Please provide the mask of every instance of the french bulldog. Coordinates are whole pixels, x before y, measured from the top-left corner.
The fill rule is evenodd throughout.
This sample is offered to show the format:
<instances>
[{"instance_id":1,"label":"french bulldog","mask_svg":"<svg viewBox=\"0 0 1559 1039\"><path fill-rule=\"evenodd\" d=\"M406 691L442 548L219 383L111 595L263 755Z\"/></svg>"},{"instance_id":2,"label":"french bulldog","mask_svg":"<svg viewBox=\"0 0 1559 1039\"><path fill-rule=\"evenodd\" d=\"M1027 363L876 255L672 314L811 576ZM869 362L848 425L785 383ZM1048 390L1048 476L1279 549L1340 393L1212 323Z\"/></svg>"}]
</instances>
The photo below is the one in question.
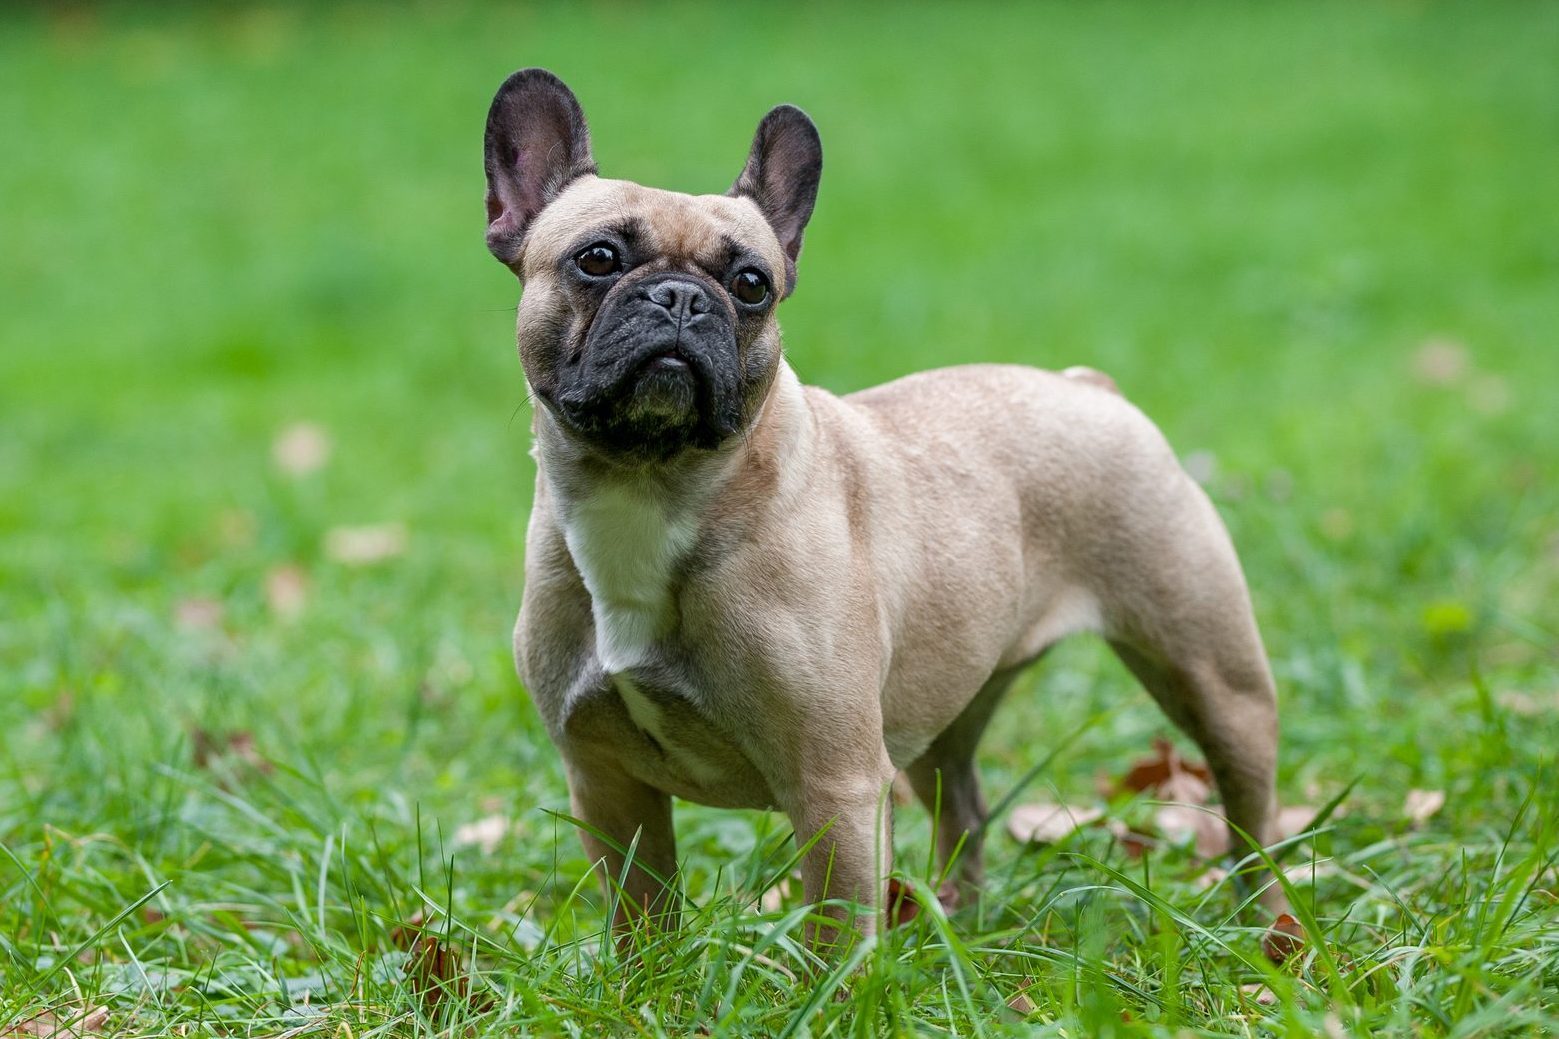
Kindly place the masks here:
<instances>
[{"instance_id":1,"label":"french bulldog","mask_svg":"<svg viewBox=\"0 0 1559 1039\"><path fill-rule=\"evenodd\" d=\"M533 400L537 477L514 650L518 673L562 756L585 847L616 891L616 926L677 918L672 800L786 812L802 849L803 894L837 919L852 906L881 907L890 855L887 787L901 769L924 804L937 806L937 852L964 889L979 888L986 807L974 764L979 739L1014 678L1059 640L1080 632L1100 633L1166 713L1206 754L1231 826L1258 843L1273 837L1278 723L1274 687L1237 555L1215 509L1153 424L1098 372L987 364L932 370L842 397L800 382L783 355L777 308L797 287L797 263L823 165L818 131L799 108L777 106L760 121L744 166L726 194L692 196L599 176L579 101L547 70L525 69L505 80L493 100L485 127L487 247L524 285L517 313L518 352ZM870 932L876 913L863 913L854 932Z\"/></svg>"}]
</instances>

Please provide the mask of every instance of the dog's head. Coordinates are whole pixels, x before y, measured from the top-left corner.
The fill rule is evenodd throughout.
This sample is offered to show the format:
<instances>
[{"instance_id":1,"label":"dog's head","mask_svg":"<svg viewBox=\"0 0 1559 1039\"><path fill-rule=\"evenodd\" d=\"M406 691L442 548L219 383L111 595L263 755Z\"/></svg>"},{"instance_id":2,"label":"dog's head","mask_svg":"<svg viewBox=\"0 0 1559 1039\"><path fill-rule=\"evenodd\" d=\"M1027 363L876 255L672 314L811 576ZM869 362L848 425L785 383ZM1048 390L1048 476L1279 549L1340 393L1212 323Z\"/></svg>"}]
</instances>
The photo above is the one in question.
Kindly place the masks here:
<instances>
[{"instance_id":1,"label":"dog's head","mask_svg":"<svg viewBox=\"0 0 1559 1039\"><path fill-rule=\"evenodd\" d=\"M821 147L816 129L803 111L786 105L773 109L760 123L745 166L727 194L694 196L598 177L582 111L572 92L549 71L529 69L514 73L498 90L488 116L485 138L489 250L524 283L517 324L521 361L535 396L568 432L609 457L629 462L667 459L687 450L713 450L745 431L753 421L778 369L781 348L775 306L793 290L803 233L814 204L821 168Z\"/></svg>"}]
</instances>

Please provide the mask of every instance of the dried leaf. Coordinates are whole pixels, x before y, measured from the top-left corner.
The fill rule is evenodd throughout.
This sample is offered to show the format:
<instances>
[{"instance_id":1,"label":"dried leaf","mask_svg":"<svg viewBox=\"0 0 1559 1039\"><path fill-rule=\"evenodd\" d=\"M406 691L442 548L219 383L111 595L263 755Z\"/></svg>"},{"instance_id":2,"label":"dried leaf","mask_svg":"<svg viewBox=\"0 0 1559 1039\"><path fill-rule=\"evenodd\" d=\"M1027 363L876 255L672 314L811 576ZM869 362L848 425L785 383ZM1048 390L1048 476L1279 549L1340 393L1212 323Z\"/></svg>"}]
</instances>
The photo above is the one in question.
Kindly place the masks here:
<instances>
[{"instance_id":1,"label":"dried leaf","mask_svg":"<svg viewBox=\"0 0 1559 1039\"><path fill-rule=\"evenodd\" d=\"M1263 951L1268 960L1279 965L1303 949L1306 938L1305 931L1297 919L1289 914L1285 913L1278 916L1263 939L1262 945Z\"/></svg>"},{"instance_id":2,"label":"dried leaf","mask_svg":"<svg viewBox=\"0 0 1559 1039\"><path fill-rule=\"evenodd\" d=\"M1154 753L1134 763L1121 781L1121 789L1135 793L1148 792L1162 797L1162 786L1174 777L1189 775L1201 781L1204 789L1211 790L1212 776L1206 765L1200 762L1189 761L1181 757L1171 741L1162 737L1154 739Z\"/></svg>"},{"instance_id":3,"label":"dried leaf","mask_svg":"<svg viewBox=\"0 0 1559 1039\"><path fill-rule=\"evenodd\" d=\"M1154 814L1154 824L1160 835L1172 844L1179 845L1192 844L1197 855L1206 859L1216 858L1230 850L1230 840L1227 825L1220 809L1210 809L1181 804L1171 804L1158 808Z\"/></svg>"},{"instance_id":4,"label":"dried leaf","mask_svg":"<svg viewBox=\"0 0 1559 1039\"><path fill-rule=\"evenodd\" d=\"M760 895L759 904L762 912L775 913L783 909L785 902L790 896L792 889L790 878L781 878L777 883L767 889Z\"/></svg>"},{"instance_id":5,"label":"dried leaf","mask_svg":"<svg viewBox=\"0 0 1559 1039\"><path fill-rule=\"evenodd\" d=\"M1276 828L1278 839L1288 839L1306 831L1314 819L1318 811L1315 807L1306 805L1294 805L1281 808L1276 816ZM1340 813L1333 813L1333 818Z\"/></svg>"},{"instance_id":6,"label":"dried leaf","mask_svg":"<svg viewBox=\"0 0 1559 1039\"><path fill-rule=\"evenodd\" d=\"M410 951L425 929L427 921L425 913L419 910L402 924L395 927L390 933L391 944L396 948L406 951Z\"/></svg>"},{"instance_id":7,"label":"dried leaf","mask_svg":"<svg viewBox=\"0 0 1559 1039\"><path fill-rule=\"evenodd\" d=\"M1018 806L1012 809L1007 822L1008 831L1016 840L1035 844L1056 843L1063 840L1077 830L1102 818L1103 810L1096 807L1083 807L1047 802L1038 802Z\"/></svg>"},{"instance_id":8,"label":"dried leaf","mask_svg":"<svg viewBox=\"0 0 1559 1039\"><path fill-rule=\"evenodd\" d=\"M327 557L336 562L352 566L370 565L402 554L405 550L408 538L406 526L398 521L379 524L356 526L341 526L332 528L326 533L325 550Z\"/></svg>"},{"instance_id":9,"label":"dried leaf","mask_svg":"<svg viewBox=\"0 0 1559 1039\"><path fill-rule=\"evenodd\" d=\"M1541 696L1519 691L1507 691L1499 695L1499 704L1511 713L1525 717L1535 717L1559 712L1559 693ZM1559 559L1559 549L1556 549L1556 559Z\"/></svg>"},{"instance_id":10,"label":"dried leaf","mask_svg":"<svg viewBox=\"0 0 1559 1039\"><path fill-rule=\"evenodd\" d=\"M1207 891L1228 879L1228 871L1220 867L1209 866L1196 876L1192 885L1199 891Z\"/></svg>"},{"instance_id":11,"label":"dried leaf","mask_svg":"<svg viewBox=\"0 0 1559 1039\"><path fill-rule=\"evenodd\" d=\"M31 1039L73 1039L100 1034L107 1023L108 1011L106 1007L66 1008L46 1010L6 1028L0 1035L9 1039L13 1037L27 1037Z\"/></svg>"},{"instance_id":12,"label":"dried leaf","mask_svg":"<svg viewBox=\"0 0 1559 1039\"><path fill-rule=\"evenodd\" d=\"M61 689L53 702L42 712L41 719L47 728L54 731L60 731L70 724L76 714L76 701L70 689Z\"/></svg>"},{"instance_id":13,"label":"dried leaf","mask_svg":"<svg viewBox=\"0 0 1559 1039\"><path fill-rule=\"evenodd\" d=\"M221 601L210 598L196 597L178 601L174 607L174 618L177 628L186 631L201 631L218 629L223 618L224 608Z\"/></svg>"},{"instance_id":14,"label":"dried leaf","mask_svg":"<svg viewBox=\"0 0 1559 1039\"><path fill-rule=\"evenodd\" d=\"M909 922L919 915L921 908L909 887L896 878L889 878L887 885L887 894L885 904L885 910L888 927L899 927Z\"/></svg>"},{"instance_id":15,"label":"dried leaf","mask_svg":"<svg viewBox=\"0 0 1559 1039\"><path fill-rule=\"evenodd\" d=\"M508 819L501 815L491 815L463 825L454 830L453 843L458 847L474 845L478 847L484 855L490 855L494 853L501 842L512 830L512 825Z\"/></svg>"},{"instance_id":16,"label":"dried leaf","mask_svg":"<svg viewBox=\"0 0 1559 1039\"><path fill-rule=\"evenodd\" d=\"M898 927L911 921L919 915L922 908L912 889L897 878L890 877L887 883L884 911L887 927ZM952 884L946 884L937 890L938 901L946 912L956 907L956 895Z\"/></svg>"},{"instance_id":17,"label":"dried leaf","mask_svg":"<svg viewBox=\"0 0 1559 1039\"><path fill-rule=\"evenodd\" d=\"M1414 826L1421 826L1440 811L1446 802L1446 793L1442 790L1430 790L1410 789L1406 796L1403 810L1405 815Z\"/></svg>"},{"instance_id":18,"label":"dried leaf","mask_svg":"<svg viewBox=\"0 0 1559 1039\"><path fill-rule=\"evenodd\" d=\"M1208 781L1193 772L1178 769L1170 774L1155 790L1155 796L1161 800L1189 805L1203 805L1209 800L1213 788Z\"/></svg>"},{"instance_id":19,"label":"dried leaf","mask_svg":"<svg viewBox=\"0 0 1559 1039\"><path fill-rule=\"evenodd\" d=\"M308 580L304 572L299 566L289 564L272 568L264 577L264 591L267 604L273 614L284 620L293 620L302 613L307 603Z\"/></svg>"},{"instance_id":20,"label":"dried leaf","mask_svg":"<svg viewBox=\"0 0 1559 1039\"><path fill-rule=\"evenodd\" d=\"M246 766L262 773L270 774L274 766L258 751L252 731L240 730L222 735L212 733L200 727L191 731L194 763L199 768L212 769L221 765L229 767L234 763Z\"/></svg>"},{"instance_id":21,"label":"dried leaf","mask_svg":"<svg viewBox=\"0 0 1559 1039\"><path fill-rule=\"evenodd\" d=\"M1133 860L1140 859L1160 844L1157 838L1152 834L1130 827L1125 823L1111 818L1104 825L1120 844L1127 857Z\"/></svg>"},{"instance_id":22,"label":"dried leaf","mask_svg":"<svg viewBox=\"0 0 1559 1039\"><path fill-rule=\"evenodd\" d=\"M1252 997L1256 1004L1262 1006L1272 1006L1277 1004L1278 999L1275 993L1264 983L1248 983L1240 986L1240 991L1246 995Z\"/></svg>"},{"instance_id":23,"label":"dried leaf","mask_svg":"<svg viewBox=\"0 0 1559 1039\"><path fill-rule=\"evenodd\" d=\"M417 940L404 969L412 990L419 998L427 1015L435 1019L441 1007L452 1001L465 1002L479 1012L491 1008L492 1000L483 998L472 1000L470 976L462 969L459 952L450 948L435 935L423 933Z\"/></svg>"},{"instance_id":24,"label":"dried leaf","mask_svg":"<svg viewBox=\"0 0 1559 1039\"><path fill-rule=\"evenodd\" d=\"M328 460L331 450L330 439L322 427L310 422L299 422L288 426L277 433L272 445L273 460L279 470L291 476L303 476L322 468Z\"/></svg>"},{"instance_id":25,"label":"dried leaf","mask_svg":"<svg viewBox=\"0 0 1559 1039\"><path fill-rule=\"evenodd\" d=\"M1453 385L1465 377L1469 369L1468 351L1460 342L1441 338L1429 340L1420 345L1414 356L1413 369L1415 376L1425 384L1439 386Z\"/></svg>"}]
</instances>

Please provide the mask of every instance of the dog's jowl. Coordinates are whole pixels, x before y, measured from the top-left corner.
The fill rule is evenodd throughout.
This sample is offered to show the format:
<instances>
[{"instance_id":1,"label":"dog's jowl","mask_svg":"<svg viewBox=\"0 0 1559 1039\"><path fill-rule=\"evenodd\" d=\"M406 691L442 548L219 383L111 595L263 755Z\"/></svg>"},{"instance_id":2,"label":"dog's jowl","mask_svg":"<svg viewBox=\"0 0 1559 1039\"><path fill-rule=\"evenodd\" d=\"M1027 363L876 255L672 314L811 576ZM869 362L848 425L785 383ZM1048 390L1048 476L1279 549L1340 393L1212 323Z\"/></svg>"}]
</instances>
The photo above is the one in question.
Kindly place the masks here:
<instances>
[{"instance_id":1,"label":"dog's jowl","mask_svg":"<svg viewBox=\"0 0 1559 1039\"><path fill-rule=\"evenodd\" d=\"M1277 724L1273 686L1237 558L1219 517L1154 426L1099 373L978 364L926 372L842 398L800 383L783 357L776 309L797 285L797 265L823 158L816 128L798 108L777 107L760 122L745 163L725 195L690 196L599 176L579 102L555 76L534 68L509 77L492 103L485 136L489 249L524 283L517 324L520 358L534 399L538 476L515 645L516 666L565 762L574 812L589 825L584 843L614 883L634 846L617 923L676 916L672 799L785 811L808 850L802 863L807 898L877 906L888 862L886 785L903 769L925 803L941 802L936 843L966 891L981 881L980 831L986 810L973 763L978 740L1013 677L1059 639L1084 630L1102 634L1165 711L1206 753L1232 825L1261 841L1272 837Z\"/></svg>"}]
</instances>

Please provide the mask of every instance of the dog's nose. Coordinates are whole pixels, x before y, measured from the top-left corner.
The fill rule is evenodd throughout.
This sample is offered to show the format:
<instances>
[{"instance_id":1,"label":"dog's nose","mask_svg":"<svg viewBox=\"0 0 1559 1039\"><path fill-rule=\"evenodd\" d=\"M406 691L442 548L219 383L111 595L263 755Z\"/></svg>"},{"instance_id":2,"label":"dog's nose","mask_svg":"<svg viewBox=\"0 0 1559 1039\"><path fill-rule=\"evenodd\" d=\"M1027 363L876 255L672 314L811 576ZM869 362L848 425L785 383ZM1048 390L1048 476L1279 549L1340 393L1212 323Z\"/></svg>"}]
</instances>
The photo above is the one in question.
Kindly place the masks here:
<instances>
[{"instance_id":1,"label":"dog's nose","mask_svg":"<svg viewBox=\"0 0 1559 1039\"><path fill-rule=\"evenodd\" d=\"M661 281L649 289L646 294L650 301L664 308L681 322L695 315L706 313L710 310L709 297L703 288L695 282L680 280Z\"/></svg>"}]
</instances>

